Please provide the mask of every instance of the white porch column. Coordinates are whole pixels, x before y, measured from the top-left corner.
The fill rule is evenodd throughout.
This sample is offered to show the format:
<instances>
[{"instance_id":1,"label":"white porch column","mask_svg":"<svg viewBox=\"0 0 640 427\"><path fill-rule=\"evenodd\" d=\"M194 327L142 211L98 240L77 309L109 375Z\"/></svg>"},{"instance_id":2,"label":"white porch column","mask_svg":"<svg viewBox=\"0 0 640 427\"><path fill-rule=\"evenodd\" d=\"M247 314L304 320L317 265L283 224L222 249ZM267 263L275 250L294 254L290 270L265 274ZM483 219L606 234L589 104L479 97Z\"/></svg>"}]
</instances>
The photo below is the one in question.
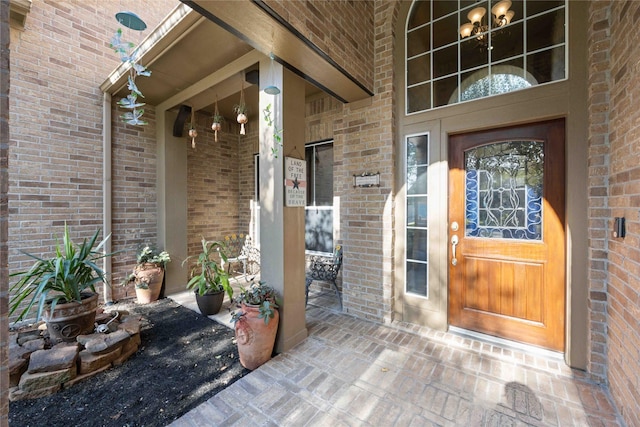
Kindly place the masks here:
<instances>
[{"instance_id":1,"label":"white porch column","mask_svg":"<svg viewBox=\"0 0 640 427\"><path fill-rule=\"evenodd\" d=\"M285 155L299 158L304 156L305 96L304 81L273 61L273 70L269 73L270 61L268 57L260 61L260 89L273 84L281 89L280 95L270 95L260 91L259 112L255 116L260 122L259 134L260 146L259 155L261 271L261 279L274 287L282 300L282 305L279 310L280 321L275 348L276 352L283 352L293 347L307 337L304 296L305 278L305 244L304 239L305 210L301 207L284 207L284 174L283 167ZM268 126L263 114L264 109L271 104L272 116L276 129L281 129L283 147L279 147L274 139L274 129ZM272 152L273 147L277 148L277 157Z\"/></svg>"}]
</instances>

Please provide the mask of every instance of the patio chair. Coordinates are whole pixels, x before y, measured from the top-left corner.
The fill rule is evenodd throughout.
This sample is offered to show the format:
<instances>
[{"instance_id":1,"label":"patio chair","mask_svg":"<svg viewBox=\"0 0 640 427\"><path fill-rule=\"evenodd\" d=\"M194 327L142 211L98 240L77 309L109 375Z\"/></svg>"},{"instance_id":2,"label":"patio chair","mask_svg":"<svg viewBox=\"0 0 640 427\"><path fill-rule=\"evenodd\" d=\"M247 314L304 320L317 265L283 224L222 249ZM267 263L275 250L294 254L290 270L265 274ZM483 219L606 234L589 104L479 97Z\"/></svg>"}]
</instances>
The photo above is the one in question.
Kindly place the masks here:
<instances>
[{"instance_id":1,"label":"patio chair","mask_svg":"<svg viewBox=\"0 0 640 427\"><path fill-rule=\"evenodd\" d=\"M340 306L340 310L342 310L342 303L341 294L337 285L336 280L342 266L343 254L343 250L341 245L337 245L332 256L310 256L306 273L305 306L307 305L308 299L309 287L314 280L328 282L332 284L335 290Z\"/></svg>"},{"instance_id":2,"label":"patio chair","mask_svg":"<svg viewBox=\"0 0 640 427\"><path fill-rule=\"evenodd\" d=\"M224 270L226 265L227 274L231 274L231 269L234 264L241 264L242 268L242 273L246 281L250 281L249 275L254 277L260 272L260 250L253 245L251 236L242 234L233 234L224 238L225 254L228 257L226 262L221 257L221 266Z\"/></svg>"}]
</instances>

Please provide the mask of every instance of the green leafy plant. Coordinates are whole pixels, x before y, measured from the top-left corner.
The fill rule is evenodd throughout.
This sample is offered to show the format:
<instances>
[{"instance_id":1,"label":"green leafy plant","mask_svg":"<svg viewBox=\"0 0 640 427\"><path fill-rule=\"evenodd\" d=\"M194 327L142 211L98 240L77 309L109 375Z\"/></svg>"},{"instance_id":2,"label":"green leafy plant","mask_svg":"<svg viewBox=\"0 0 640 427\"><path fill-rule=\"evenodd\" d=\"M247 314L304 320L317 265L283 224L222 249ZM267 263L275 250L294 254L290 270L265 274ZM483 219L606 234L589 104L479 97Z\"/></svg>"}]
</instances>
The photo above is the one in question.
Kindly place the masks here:
<instances>
[{"instance_id":1,"label":"green leafy plant","mask_svg":"<svg viewBox=\"0 0 640 427\"><path fill-rule=\"evenodd\" d=\"M136 78L139 76L150 76L151 72L144 66L138 63L138 51L134 49L135 45L130 42L122 41L122 29L118 28L110 43L110 47L120 56L121 61L130 65L128 79L128 83L127 87L130 93L126 97L119 100L118 103L122 108L132 110L121 115L121 119L128 124L133 125L145 125L149 123L141 119L144 113L144 109L140 108L147 104L138 101L138 98L144 98L143 94L138 88L136 84Z\"/></svg>"},{"instance_id":2,"label":"green leafy plant","mask_svg":"<svg viewBox=\"0 0 640 427\"><path fill-rule=\"evenodd\" d=\"M244 114L246 115L248 111L248 109L247 105L243 102L236 104L233 107L233 111L237 114Z\"/></svg>"},{"instance_id":3,"label":"green leafy plant","mask_svg":"<svg viewBox=\"0 0 640 427\"><path fill-rule=\"evenodd\" d=\"M268 104L263 110L263 117L268 127L273 128L273 138L276 146L271 148L272 153L275 158L278 158L278 154L279 150L283 146L282 139L282 134L283 130L278 128L273 119L272 116L271 104Z\"/></svg>"},{"instance_id":4,"label":"green leafy plant","mask_svg":"<svg viewBox=\"0 0 640 427\"><path fill-rule=\"evenodd\" d=\"M225 291L231 300L233 297L233 290L229 281L229 276L215 259L218 254L227 263L227 258L224 252L224 246L221 242L215 241L208 241L203 237L201 241L202 247L202 252L197 257L196 263L190 273L190 279L187 284L187 289L193 290L197 290L200 296L213 292ZM196 256L194 255L184 260L182 264L183 265Z\"/></svg>"},{"instance_id":5,"label":"green leafy plant","mask_svg":"<svg viewBox=\"0 0 640 427\"><path fill-rule=\"evenodd\" d=\"M96 245L100 230L96 231L92 238L83 240L81 244L77 245L70 239L68 227L65 223L63 240L62 244L56 242L55 255L51 258L47 259L23 252L36 261L29 270L13 273L10 277L21 277L11 288L10 315L19 309L26 300L28 302L16 320L22 320L26 314L30 312L33 306L38 302L37 319L40 319L45 303L50 303L52 313L58 302L68 303L74 301L81 302L83 292L88 289L95 293L95 284L102 283L109 285L104 272L97 264L98 260L114 254L105 254L101 251L110 235L106 237Z\"/></svg>"},{"instance_id":6,"label":"green leafy plant","mask_svg":"<svg viewBox=\"0 0 640 427\"><path fill-rule=\"evenodd\" d=\"M274 288L268 285L263 281L256 282L252 280L251 284L247 288L241 287L241 291L237 298L234 300L239 307L242 304L259 306L259 315L258 317L263 319L266 325L274 316L274 310L280 306ZM231 320L234 323L238 321L245 313L240 310L232 313Z\"/></svg>"},{"instance_id":7,"label":"green leafy plant","mask_svg":"<svg viewBox=\"0 0 640 427\"><path fill-rule=\"evenodd\" d=\"M136 257L138 265L139 264L151 263L164 268L167 263L171 261L170 256L165 250L161 251L156 248L152 246L146 245L139 250Z\"/></svg>"}]
</instances>

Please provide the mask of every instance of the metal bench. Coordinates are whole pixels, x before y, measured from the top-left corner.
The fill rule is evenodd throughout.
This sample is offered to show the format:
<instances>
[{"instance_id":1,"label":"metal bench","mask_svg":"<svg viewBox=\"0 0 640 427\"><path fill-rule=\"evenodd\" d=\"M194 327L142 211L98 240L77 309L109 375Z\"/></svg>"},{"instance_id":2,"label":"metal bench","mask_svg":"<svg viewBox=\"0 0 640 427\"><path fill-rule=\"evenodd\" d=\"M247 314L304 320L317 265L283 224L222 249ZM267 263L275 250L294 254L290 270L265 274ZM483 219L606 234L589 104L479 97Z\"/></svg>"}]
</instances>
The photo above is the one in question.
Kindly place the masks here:
<instances>
[{"instance_id":1,"label":"metal bench","mask_svg":"<svg viewBox=\"0 0 640 427\"><path fill-rule=\"evenodd\" d=\"M342 310L342 303L341 294L337 285L336 280L342 265L343 252L341 245L337 245L332 256L321 256L315 255L309 256L306 272L305 305L305 307L308 301L309 287L314 280L328 282L332 284L334 288L340 305L340 309Z\"/></svg>"},{"instance_id":2,"label":"metal bench","mask_svg":"<svg viewBox=\"0 0 640 427\"><path fill-rule=\"evenodd\" d=\"M256 276L260 270L260 250L254 246L250 235L238 234L225 236L224 241L224 252L227 258L226 262L221 256L221 266L224 270L226 265L227 274L231 274L231 269L233 265L241 264L242 268L242 273L246 281L252 280L247 276Z\"/></svg>"}]
</instances>

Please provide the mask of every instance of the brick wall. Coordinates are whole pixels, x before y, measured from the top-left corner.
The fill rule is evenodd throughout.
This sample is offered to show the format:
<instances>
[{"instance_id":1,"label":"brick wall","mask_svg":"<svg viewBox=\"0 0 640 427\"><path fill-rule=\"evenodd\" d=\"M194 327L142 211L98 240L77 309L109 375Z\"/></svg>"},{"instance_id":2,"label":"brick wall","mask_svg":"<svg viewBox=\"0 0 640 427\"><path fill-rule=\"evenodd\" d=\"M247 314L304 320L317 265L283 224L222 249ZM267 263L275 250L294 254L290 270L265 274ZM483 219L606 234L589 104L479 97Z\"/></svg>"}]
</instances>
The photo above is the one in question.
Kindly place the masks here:
<instances>
[{"instance_id":1,"label":"brick wall","mask_svg":"<svg viewBox=\"0 0 640 427\"><path fill-rule=\"evenodd\" d=\"M627 425L640 425L640 317L640 126L640 112L637 107L637 99L640 94L640 65L637 60L640 55L640 35L635 30L640 12L640 3L631 1L625 2L614 1L610 3L592 5L594 14L600 12L602 20L594 19L594 23L605 27L605 9L610 8L608 18L608 28L610 32L609 71L608 81L610 90L608 101L609 121L608 126L609 160L608 205L611 213L606 223L608 262L607 290L608 294L608 378L612 395ZM612 237L613 217L626 217L627 233L625 239ZM601 44L607 44L604 36ZM597 251L599 247L592 247L592 251Z\"/></svg>"},{"instance_id":2,"label":"brick wall","mask_svg":"<svg viewBox=\"0 0 640 427\"><path fill-rule=\"evenodd\" d=\"M343 0L317 1L268 0L264 2L327 55L328 53L335 62L366 87L372 89L374 80L374 35L372 34L375 2L371 1L349 1Z\"/></svg>"},{"instance_id":3,"label":"brick wall","mask_svg":"<svg viewBox=\"0 0 640 427\"><path fill-rule=\"evenodd\" d=\"M238 154L237 135L234 124L230 124L228 120L223 124L223 131L218 134L218 142L214 144L214 135L210 128L209 118L201 114L196 114L196 119L198 135L196 149L188 148L188 173L187 194L188 206L187 210L188 251L189 255L198 254L201 248L201 240L203 236L208 240L221 240L225 234L236 232L238 225ZM190 144L187 136L190 125L188 122L184 132L185 138L185 144Z\"/></svg>"},{"instance_id":4,"label":"brick wall","mask_svg":"<svg viewBox=\"0 0 640 427\"><path fill-rule=\"evenodd\" d=\"M610 46L609 33L609 2L592 2L590 15L589 50L590 73L589 78L589 217L590 224L589 235L589 282L590 290L588 299L589 321L589 339L588 370L593 377L599 381L606 381L607 311L607 254L606 249L608 234L608 221L610 214L608 207L609 140L608 133L609 109L609 50Z\"/></svg>"},{"instance_id":5,"label":"brick wall","mask_svg":"<svg viewBox=\"0 0 640 427\"><path fill-rule=\"evenodd\" d=\"M8 183L9 173L8 169L9 141L9 91L10 80L9 76L10 68L9 0L0 0L0 427L8 426L8 394L9 384L8 349L8 305L9 281L7 264L8 260L8 249L7 245L8 235Z\"/></svg>"},{"instance_id":6,"label":"brick wall","mask_svg":"<svg viewBox=\"0 0 640 427\"><path fill-rule=\"evenodd\" d=\"M9 228L9 271L25 267L30 261L17 251L21 249L38 254L50 254L56 238L62 234L65 220L69 225L74 239L92 235L102 224L102 95L99 86L120 61L109 47L109 41L118 26L114 16L117 11L130 10L142 17L149 27L143 33L125 30L125 39L138 44L177 3L172 0L112 0L58 1L54 2L34 0L23 29L11 28L11 75L13 88L10 99L10 119ZM123 130L116 155L127 152L139 158L138 152L124 147L130 145L140 147L150 156L156 157L154 147L138 140L139 130L129 127ZM116 192L133 172L125 167L138 167L129 164L115 172ZM144 218L146 231L149 219L155 225L156 206L154 202L140 206L153 217ZM128 230L137 230L137 224L127 223ZM126 261L116 260L119 269Z\"/></svg>"}]
</instances>

